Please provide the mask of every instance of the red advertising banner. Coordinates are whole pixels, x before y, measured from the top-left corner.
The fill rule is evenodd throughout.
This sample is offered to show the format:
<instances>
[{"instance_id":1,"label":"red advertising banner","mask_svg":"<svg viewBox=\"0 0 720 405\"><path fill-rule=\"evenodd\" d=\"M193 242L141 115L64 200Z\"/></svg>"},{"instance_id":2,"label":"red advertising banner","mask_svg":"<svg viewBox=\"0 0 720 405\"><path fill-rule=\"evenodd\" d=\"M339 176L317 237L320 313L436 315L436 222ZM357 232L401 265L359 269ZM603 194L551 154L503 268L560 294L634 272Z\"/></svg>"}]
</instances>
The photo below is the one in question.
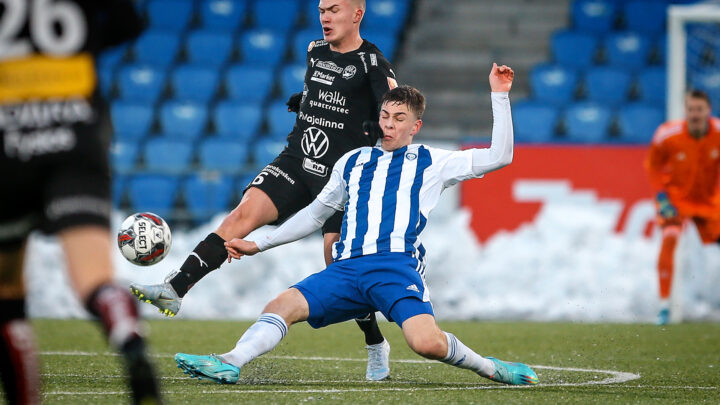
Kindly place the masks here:
<instances>
[{"instance_id":1,"label":"red advertising banner","mask_svg":"<svg viewBox=\"0 0 720 405\"><path fill-rule=\"evenodd\" d=\"M624 232L631 216L634 229L645 235L650 232L653 215L651 201L652 193L643 164L647 151L645 146L578 145L528 146L516 146L513 163L507 167L488 174L483 178L462 183L461 203L472 211L472 227L479 239L484 241L499 231L513 231L523 224L532 222L546 201L559 199L590 204L594 201L611 200L623 204L616 221L615 232Z\"/></svg>"}]
</instances>

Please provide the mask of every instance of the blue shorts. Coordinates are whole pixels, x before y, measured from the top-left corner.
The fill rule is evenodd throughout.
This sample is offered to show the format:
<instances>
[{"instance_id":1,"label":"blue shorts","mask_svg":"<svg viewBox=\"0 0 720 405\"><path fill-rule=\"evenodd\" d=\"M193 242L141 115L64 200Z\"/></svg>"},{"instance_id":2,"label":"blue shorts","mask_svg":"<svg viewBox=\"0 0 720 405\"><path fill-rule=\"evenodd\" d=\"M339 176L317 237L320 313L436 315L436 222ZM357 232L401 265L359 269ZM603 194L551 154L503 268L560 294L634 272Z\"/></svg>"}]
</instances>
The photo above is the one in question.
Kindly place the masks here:
<instances>
[{"instance_id":1,"label":"blue shorts","mask_svg":"<svg viewBox=\"0 0 720 405\"><path fill-rule=\"evenodd\" d=\"M309 317L307 321L313 328L317 328L364 316L370 312L380 311L388 320L392 320L401 326L406 319L419 314L427 314L434 315L425 283L418 271L420 264L411 254L394 252L376 254L338 261L331 264L323 271L314 274L293 286L301 292L309 304Z\"/></svg>"}]
</instances>

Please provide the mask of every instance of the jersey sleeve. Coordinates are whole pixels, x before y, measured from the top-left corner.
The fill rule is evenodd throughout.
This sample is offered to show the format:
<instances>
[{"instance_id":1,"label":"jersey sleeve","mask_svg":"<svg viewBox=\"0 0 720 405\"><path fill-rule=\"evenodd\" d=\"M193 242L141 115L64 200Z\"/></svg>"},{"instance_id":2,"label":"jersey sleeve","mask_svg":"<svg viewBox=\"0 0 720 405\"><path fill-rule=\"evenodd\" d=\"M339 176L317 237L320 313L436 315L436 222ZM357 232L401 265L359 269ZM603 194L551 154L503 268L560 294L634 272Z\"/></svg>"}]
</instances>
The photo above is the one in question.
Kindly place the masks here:
<instances>
[{"instance_id":1,"label":"jersey sleeve","mask_svg":"<svg viewBox=\"0 0 720 405\"><path fill-rule=\"evenodd\" d=\"M428 148L431 154L433 165L437 174L445 187L449 187L467 179L483 177L477 176L473 173L473 157L472 150L452 151L434 148Z\"/></svg>"},{"instance_id":2,"label":"jersey sleeve","mask_svg":"<svg viewBox=\"0 0 720 405\"><path fill-rule=\"evenodd\" d=\"M667 161L668 153L667 146L665 142L666 138L665 133L666 129L662 126L656 130L654 135L644 164L647 171L652 188L656 191L660 191L664 190L669 179L664 170L664 167Z\"/></svg>"},{"instance_id":3,"label":"jersey sleeve","mask_svg":"<svg viewBox=\"0 0 720 405\"><path fill-rule=\"evenodd\" d=\"M398 86L394 71L389 63L382 55L376 54L370 54L370 64L368 72L368 76L375 101L375 103L379 106L381 99L387 91Z\"/></svg>"},{"instance_id":4,"label":"jersey sleeve","mask_svg":"<svg viewBox=\"0 0 720 405\"><path fill-rule=\"evenodd\" d=\"M330 178L325 186L318 195L316 199L323 204L338 211L343 211L345 204L348 199L347 186L343 175L346 164L351 153L357 151L350 151L338 160L334 166L330 176Z\"/></svg>"}]
</instances>

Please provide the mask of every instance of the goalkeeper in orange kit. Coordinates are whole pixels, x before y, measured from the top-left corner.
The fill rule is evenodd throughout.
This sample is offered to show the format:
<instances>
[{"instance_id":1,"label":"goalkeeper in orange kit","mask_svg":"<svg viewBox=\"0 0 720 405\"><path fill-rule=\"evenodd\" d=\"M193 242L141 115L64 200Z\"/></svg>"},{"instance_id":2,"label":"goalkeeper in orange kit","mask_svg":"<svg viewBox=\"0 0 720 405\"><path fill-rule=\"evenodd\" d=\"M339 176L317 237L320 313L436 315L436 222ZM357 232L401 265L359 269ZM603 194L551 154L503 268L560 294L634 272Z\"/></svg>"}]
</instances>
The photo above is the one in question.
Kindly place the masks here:
<instances>
[{"instance_id":1,"label":"goalkeeper in orange kit","mask_svg":"<svg viewBox=\"0 0 720 405\"><path fill-rule=\"evenodd\" d=\"M656 192L657 220L662 230L662 242L658 263L659 288L661 303L657 324L667 324L670 314L668 302L671 291L675 250L683 223L687 220L693 220L704 244L720 242L720 190L718 186L718 176L720 169L720 119L711 117L711 104L707 95L701 91L693 90L686 95L685 106L686 119L665 122L655 131L645 166L648 171L651 183Z\"/></svg>"}]
</instances>

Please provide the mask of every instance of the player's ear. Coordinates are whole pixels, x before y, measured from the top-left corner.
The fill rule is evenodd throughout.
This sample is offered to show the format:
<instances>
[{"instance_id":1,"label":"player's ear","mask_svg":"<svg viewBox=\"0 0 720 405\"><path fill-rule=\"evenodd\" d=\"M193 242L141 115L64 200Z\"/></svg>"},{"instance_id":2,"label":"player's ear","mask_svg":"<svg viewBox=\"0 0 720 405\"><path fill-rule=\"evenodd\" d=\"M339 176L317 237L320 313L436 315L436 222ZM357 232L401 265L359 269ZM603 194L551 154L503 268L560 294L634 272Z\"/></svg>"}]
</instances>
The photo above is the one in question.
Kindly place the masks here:
<instances>
[{"instance_id":1,"label":"player's ear","mask_svg":"<svg viewBox=\"0 0 720 405\"><path fill-rule=\"evenodd\" d=\"M411 136L415 136L420 130L423 124L423 122L421 119L417 119L415 122L411 131Z\"/></svg>"},{"instance_id":2,"label":"player's ear","mask_svg":"<svg viewBox=\"0 0 720 405\"><path fill-rule=\"evenodd\" d=\"M359 7L355 9L355 11L353 19L353 23L359 24L362 20L364 16L365 11L361 8Z\"/></svg>"}]
</instances>

